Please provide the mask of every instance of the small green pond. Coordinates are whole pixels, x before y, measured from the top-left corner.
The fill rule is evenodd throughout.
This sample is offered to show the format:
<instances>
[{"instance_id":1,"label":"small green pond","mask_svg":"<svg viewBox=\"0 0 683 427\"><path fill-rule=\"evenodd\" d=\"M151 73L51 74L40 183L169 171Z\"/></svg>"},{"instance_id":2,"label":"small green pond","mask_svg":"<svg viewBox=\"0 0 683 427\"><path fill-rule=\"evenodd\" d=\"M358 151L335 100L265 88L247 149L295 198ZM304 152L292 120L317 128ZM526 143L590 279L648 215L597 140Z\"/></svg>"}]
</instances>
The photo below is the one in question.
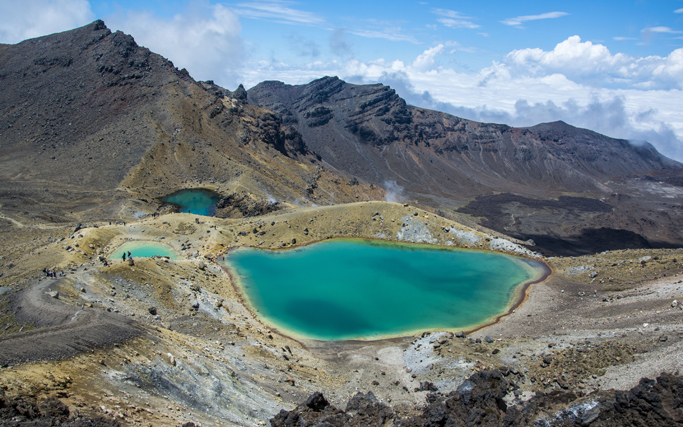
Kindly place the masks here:
<instances>
[{"instance_id":1,"label":"small green pond","mask_svg":"<svg viewBox=\"0 0 683 427\"><path fill-rule=\"evenodd\" d=\"M115 250L108 258L113 260L117 259L121 259L124 253L130 252L132 257L134 258L138 257L147 258L157 255L158 256L165 256L171 259L177 259L177 254L170 246L160 243L145 241L137 241L133 242L129 242L125 243Z\"/></svg>"},{"instance_id":2,"label":"small green pond","mask_svg":"<svg viewBox=\"0 0 683 427\"><path fill-rule=\"evenodd\" d=\"M489 323L508 311L523 297L524 285L541 280L548 274L548 267L540 262L493 252L436 248L431 246L402 244L356 239L340 239L288 250L276 251L242 248L228 253L224 262L251 309L267 323L284 333L299 337L327 340L366 339L405 335L428 330L453 330L468 329Z\"/></svg>"},{"instance_id":3,"label":"small green pond","mask_svg":"<svg viewBox=\"0 0 683 427\"><path fill-rule=\"evenodd\" d=\"M172 204L178 206L180 213L190 213L205 216L213 216L215 213L215 205L220 201L221 197L218 193L207 189L188 189L182 190L160 198L161 202Z\"/></svg>"}]
</instances>

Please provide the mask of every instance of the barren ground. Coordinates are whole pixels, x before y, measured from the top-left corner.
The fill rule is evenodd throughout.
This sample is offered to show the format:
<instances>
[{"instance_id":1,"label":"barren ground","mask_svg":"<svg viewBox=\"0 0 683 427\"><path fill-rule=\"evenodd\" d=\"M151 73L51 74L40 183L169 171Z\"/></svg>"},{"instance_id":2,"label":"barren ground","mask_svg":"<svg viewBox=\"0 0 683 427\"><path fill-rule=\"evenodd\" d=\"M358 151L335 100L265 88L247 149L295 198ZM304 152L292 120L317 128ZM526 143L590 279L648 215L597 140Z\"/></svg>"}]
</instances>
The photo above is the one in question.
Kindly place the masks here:
<instances>
[{"instance_id":1,"label":"barren ground","mask_svg":"<svg viewBox=\"0 0 683 427\"><path fill-rule=\"evenodd\" d=\"M112 416L129 425L178 425L189 420L207 425L263 425L282 408L290 409L318 389L334 404L341 407L355 391L371 391L398 414L410 414L425 401L426 391L416 391L425 380L447 393L475 371L505 366L518 373L516 382L525 400L535 392L571 388L584 395L600 389L633 387L642 376L655 377L662 372L676 373L683 364L683 311L673 301L683 301L683 250L673 249L612 251L588 256L544 259L554 271L546 281L529 287L527 300L499 322L458 339L451 331L435 331L419 336L377 341L328 342L291 340L261 323L243 306L226 273L210 259L233 246L288 247L333 237L354 236L407 240L481 248L500 241L497 234L485 229L474 230L414 207L382 202L365 202L346 205L288 209L257 218L223 219L171 214L128 221L126 225L90 224L78 231L4 222L2 273L2 339L0 383L6 395L43 399L55 396L83 414ZM135 258L135 266L114 259L107 267L99 260L129 240L159 241L171 246L181 255L179 260ZM62 312L61 321L40 322L44 309ZM42 267L65 273L57 278L43 278ZM112 334L112 324L136 333ZM20 249L9 249L12 239L21 239ZM48 290L60 292L57 300L43 293ZM91 315L84 323L72 312ZM79 327L78 346L69 345ZM22 358L11 353L22 345ZM64 352L46 351L53 344ZM27 298L38 305L19 304Z\"/></svg>"}]
</instances>

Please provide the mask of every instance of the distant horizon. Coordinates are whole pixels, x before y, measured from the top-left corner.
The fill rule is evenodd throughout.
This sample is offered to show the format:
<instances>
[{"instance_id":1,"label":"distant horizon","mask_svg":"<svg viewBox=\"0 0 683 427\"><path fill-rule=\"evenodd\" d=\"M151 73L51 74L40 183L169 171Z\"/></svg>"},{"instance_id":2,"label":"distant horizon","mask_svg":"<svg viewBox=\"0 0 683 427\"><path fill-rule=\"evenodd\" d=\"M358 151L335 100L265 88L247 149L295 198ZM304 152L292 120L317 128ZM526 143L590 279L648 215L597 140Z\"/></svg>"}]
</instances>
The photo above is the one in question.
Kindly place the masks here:
<instances>
[{"instance_id":1,"label":"distant horizon","mask_svg":"<svg viewBox=\"0 0 683 427\"><path fill-rule=\"evenodd\" d=\"M596 3L582 0L573 3L530 1L521 5L495 0L483 5L414 1L333 4L307 1L271 0L234 1L194 0L33 0L23 3L0 0L0 43L10 43L78 27L101 18L112 31L120 30L133 36L138 43L171 60L178 68L186 68L196 80L211 80L232 91L241 83L248 89L265 80L277 80L289 84L303 84L325 76L335 76L354 84L381 83L392 87L410 105L441 111L468 119L524 127L558 120L616 138L650 141L663 155L683 162L683 0L623 3L614 0Z\"/></svg>"}]
</instances>

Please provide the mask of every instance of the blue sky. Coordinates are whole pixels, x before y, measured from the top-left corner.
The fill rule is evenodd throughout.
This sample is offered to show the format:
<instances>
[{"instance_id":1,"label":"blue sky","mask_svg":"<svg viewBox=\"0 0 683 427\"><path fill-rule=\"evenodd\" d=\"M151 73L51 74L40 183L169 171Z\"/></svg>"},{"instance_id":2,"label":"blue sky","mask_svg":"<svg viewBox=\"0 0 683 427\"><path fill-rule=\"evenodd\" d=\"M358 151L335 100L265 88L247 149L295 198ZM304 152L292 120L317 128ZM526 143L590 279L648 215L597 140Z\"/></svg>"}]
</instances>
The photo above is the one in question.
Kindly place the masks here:
<instances>
[{"instance_id":1,"label":"blue sky","mask_svg":"<svg viewBox=\"0 0 683 427\"><path fill-rule=\"evenodd\" d=\"M73 28L101 17L111 29L133 34L137 42L171 59L179 67L186 67L196 79L211 79L231 90L241 82L248 88L264 80L279 80L298 85L325 75L336 75L352 83L382 83L390 85L411 104L446 111L466 118L524 126L557 119L616 137L650 141L664 154L683 161L683 0L637 1L433 1L364 1L326 2L273 0L268 1L104 0L28 0L21 2L0 0L0 42L14 43L27 38Z\"/></svg>"}]
</instances>

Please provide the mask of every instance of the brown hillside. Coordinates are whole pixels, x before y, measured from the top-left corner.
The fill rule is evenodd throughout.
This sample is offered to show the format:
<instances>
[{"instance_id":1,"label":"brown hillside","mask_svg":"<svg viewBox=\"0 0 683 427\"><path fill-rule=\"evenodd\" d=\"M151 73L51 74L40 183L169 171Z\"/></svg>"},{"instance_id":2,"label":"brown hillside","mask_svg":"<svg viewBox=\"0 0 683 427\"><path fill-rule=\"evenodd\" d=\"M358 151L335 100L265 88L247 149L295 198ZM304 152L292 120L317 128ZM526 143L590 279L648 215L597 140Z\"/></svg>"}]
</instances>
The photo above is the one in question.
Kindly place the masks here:
<instances>
[{"instance_id":1,"label":"brown hillside","mask_svg":"<svg viewBox=\"0 0 683 427\"><path fill-rule=\"evenodd\" d=\"M301 204L353 201L382 196L381 189L346 185L351 177L326 171L300 140L284 131L278 118L264 109L246 104L243 87L235 93L219 91L212 84L195 82L185 70L177 70L170 61L136 44L133 38L120 32L112 33L100 20L82 28L0 47L0 139L2 143L0 158L0 201L4 210L33 217L42 215L49 221L85 218L114 219L126 215L121 210L128 199L140 198L146 201L184 187L205 186L227 193L246 191L286 202ZM138 204L135 209L152 210Z\"/></svg>"}]
</instances>

